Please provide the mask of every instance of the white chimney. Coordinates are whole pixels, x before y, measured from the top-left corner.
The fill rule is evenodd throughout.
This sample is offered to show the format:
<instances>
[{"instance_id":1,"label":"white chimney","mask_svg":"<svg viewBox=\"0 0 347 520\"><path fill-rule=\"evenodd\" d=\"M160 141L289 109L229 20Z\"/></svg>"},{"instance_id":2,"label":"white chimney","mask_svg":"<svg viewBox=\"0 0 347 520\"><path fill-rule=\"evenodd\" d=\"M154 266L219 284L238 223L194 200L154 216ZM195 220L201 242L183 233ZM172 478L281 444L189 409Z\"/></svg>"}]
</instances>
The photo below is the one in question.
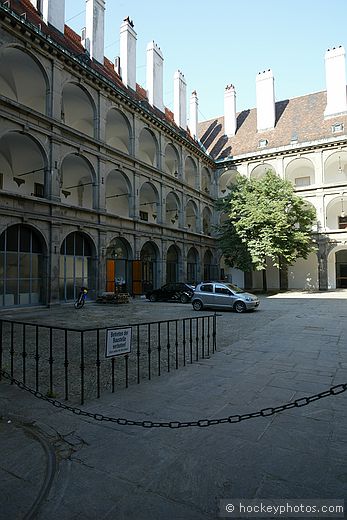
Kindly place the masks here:
<instances>
[{"instance_id":1,"label":"white chimney","mask_svg":"<svg viewBox=\"0 0 347 520\"><path fill-rule=\"evenodd\" d=\"M174 76L174 119L177 125L185 130L186 130L187 124L186 98L186 84L184 75L178 69Z\"/></svg>"},{"instance_id":2,"label":"white chimney","mask_svg":"<svg viewBox=\"0 0 347 520\"><path fill-rule=\"evenodd\" d=\"M330 116L336 114L342 113L347 111L346 88L346 77L345 54L344 47L340 46L337 48L328 49L325 54L326 87L327 91L327 103L324 116Z\"/></svg>"},{"instance_id":3,"label":"white chimney","mask_svg":"<svg viewBox=\"0 0 347 520\"><path fill-rule=\"evenodd\" d=\"M121 25L120 32L120 63L122 80L125 86L136 90L136 47L137 35L133 28L135 26L128 16Z\"/></svg>"},{"instance_id":4,"label":"white chimney","mask_svg":"<svg viewBox=\"0 0 347 520\"><path fill-rule=\"evenodd\" d=\"M163 56L159 47L152 40L147 46L147 59L146 82L149 103L153 106L157 107L159 110L164 111L163 96Z\"/></svg>"},{"instance_id":5,"label":"white chimney","mask_svg":"<svg viewBox=\"0 0 347 520\"><path fill-rule=\"evenodd\" d=\"M65 17L65 0L30 0L34 7L39 11L42 16L44 22L53 26L61 32L64 33Z\"/></svg>"},{"instance_id":6,"label":"white chimney","mask_svg":"<svg viewBox=\"0 0 347 520\"><path fill-rule=\"evenodd\" d=\"M257 130L259 131L271 129L275 127L275 103L274 78L271 69L266 70L268 71L259 72L256 78L256 92L257 114Z\"/></svg>"},{"instance_id":7,"label":"white chimney","mask_svg":"<svg viewBox=\"0 0 347 520\"><path fill-rule=\"evenodd\" d=\"M236 131L236 93L234 85L227 85L225 89L224 98L224 132L226 136L231 137L235 135Z\"/></svg>"},{"instance_id":8,"label":"white chimney","mask_svg":"<svg viewBox=\"0 0 347 520\"><path fill-rule=\"evenodd\" d=\"M190 98L190 109L189 128L191 133L193 137L197 139L198 135L197 131L198 125L198 101L197 92L193 91Z\"/></svg>"},{"instance_id":9,"label":"white chimney","mask_svg":"<svg viewBox=\"0 0 347 520\"><path fill-rule=\"evenodd\" d=\"M86 0L86 16L85 39L85 48L90 52L90 57L102 64L104 63L104 22L105 0Z\"/></svg>"}]
</instances>

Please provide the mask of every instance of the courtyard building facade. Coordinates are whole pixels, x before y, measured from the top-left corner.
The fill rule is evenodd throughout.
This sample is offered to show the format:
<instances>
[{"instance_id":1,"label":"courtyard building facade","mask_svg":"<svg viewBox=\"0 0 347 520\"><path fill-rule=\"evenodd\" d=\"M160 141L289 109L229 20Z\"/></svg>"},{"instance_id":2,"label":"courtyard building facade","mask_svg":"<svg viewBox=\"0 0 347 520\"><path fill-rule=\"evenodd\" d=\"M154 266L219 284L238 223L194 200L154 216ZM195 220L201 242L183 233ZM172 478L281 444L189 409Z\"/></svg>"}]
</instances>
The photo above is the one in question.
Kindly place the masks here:
<instances>
[{"instance_id":1,"label":"courtyard building facade","mask_svg":"<svg viewBox=\"0 0 347 520\"><path fill-rule=\"evenodd\" d=\"M219 249L215 228L224 217L215 210L215 200L226 195L237 174L260 178L269 169L293 183L297 192L317 209L317 224L314 230L318 250L306 260L300 260L283 274L268 263L268 288L323 289L347 287L347 158L345 54L342 47L328 50L325 57L328 90L280 102L275 102L274 79L271 70L258 74L256 82L257 108L240 113L236 112L236 89L230 84L225 91L225 115L210 121L198 123L198 99L195 90L190 97L189 129L187 125L187 100L185 76L178 70L174 77L174 112L163 104L163 55L155 41L147 45L147 83L145 89L136 82L136 34L133 22L127 17L120 26L120 57L113 63L103 56L105 0L86 0L86 26L80 36L64 24L64 0L11 0L0 3L0 308L42 304L51 305L75 299L81 286L87 286L91 299L105 291L123 290L135 296L168 282L182 281L196 283L202 280L225 279L251 289L261 289L261 273L245 273L227 266Z\"/></svg>"}]
</instances>

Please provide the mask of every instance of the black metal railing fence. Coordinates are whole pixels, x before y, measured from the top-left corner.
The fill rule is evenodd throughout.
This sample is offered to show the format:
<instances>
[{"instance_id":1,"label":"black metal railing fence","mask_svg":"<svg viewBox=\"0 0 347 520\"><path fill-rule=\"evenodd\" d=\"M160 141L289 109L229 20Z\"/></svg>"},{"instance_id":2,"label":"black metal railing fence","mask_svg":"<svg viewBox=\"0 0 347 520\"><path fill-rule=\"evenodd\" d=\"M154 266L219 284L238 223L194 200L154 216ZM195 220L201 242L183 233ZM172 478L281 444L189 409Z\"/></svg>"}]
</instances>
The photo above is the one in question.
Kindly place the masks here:
<instances>
[{"instance_id":1,"label":"black metal railing fence","mask_svg":"<svg viewBox=\"0 0 347 520\"><path fill-rule=\"evenodd\" d=\"M116 388L125 387L162 374L210 356L216 349L216 322L217 314L210 315L137 324L125 326L132 328L132 347L130 353L115 357L106 358L105 353L106 334L108 329L124 329L124 326L114 327L75 329L0 319L0 370L4 369L14 377L21 379L23 383L51 397L60 397L66 400L79 401L83 404L86 399L99 398L103 390L115 392Z\"/></svg>"}]
</instances>

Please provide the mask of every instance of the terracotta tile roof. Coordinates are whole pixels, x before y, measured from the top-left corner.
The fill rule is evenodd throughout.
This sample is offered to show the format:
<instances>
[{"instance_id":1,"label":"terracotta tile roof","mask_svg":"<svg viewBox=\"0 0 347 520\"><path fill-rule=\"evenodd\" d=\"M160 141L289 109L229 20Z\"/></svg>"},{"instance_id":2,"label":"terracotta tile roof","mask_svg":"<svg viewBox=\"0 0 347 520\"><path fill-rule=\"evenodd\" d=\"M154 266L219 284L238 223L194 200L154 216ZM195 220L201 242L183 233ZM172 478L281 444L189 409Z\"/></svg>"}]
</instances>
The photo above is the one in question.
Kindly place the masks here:
<instances>
[{"instance_id":1,"label":"terracotta tile roof","mask_svg":"<svg viewBox=\"0 0 347 520\"><path fill-rule=\"evenodd\" d=\"M174 114L171 110L166 107L165 108L165 114L166 118L172 122L173 124L174 122Z\"/></svg>"},{"instance_id":2,"label":"terracotta tile roof","mask_svg":"<svg viewBox=\"0 0 347 520\"><path fill-rule=\"evenodd\" d=\"M347 132L347 115L331 117L324 119L324 112L326 105L326 91L315 93L287 100L276 102L276 123L274 129L266 131L257 132L256 109L245 110L237 114L237 130L235 136L229 138L224 135L224 116L199 123L199 139L214 159L224 159L228 157L257 152L261 150L286 146L295 142L299 144L339 136L345 136ZM343 123L345 130L340 134L333 134L331 128L334 123ZM259 147L259 140L267 140L268 144L265 149Z\"/></svg>"},{"instance_id":3,"label":"terracotta tile roof","mask_svg":"<svg viewBox=\"0 0 347 520\"><path fill-rule=\"evenodd\" d=\"M64 31L64 35L53 26L45 24L38 12L34 7L30 0L11 0L10 9L20 15L26 12L26 20L33 25L37 27L54 41L67 50L75 56L83 60L92 69L112 82L119 88L123 90L129 97L135 101L140 102L143 107L170 126L175 131L193 144L196 148L201 149L197 142L192 138L188 130L184 131L176 126L172 112L166 108L162 112L149 104L146 90L137 84L135 93L131 88L126 88L122 82L120 77L114 69L113 63L105 57L103 65L91 59L85 49L81 42L81 36L71 29L69 26L65 25Z\"/></svg>"},{"instance_id":4,"label":"terracotta tile roof","mask_svg":"<svg viewBox=\"0 0 347 520\"><path fill-rule=\"evenodd\" d=\"M143 100L148 100L147 96L147 92L146 89L145 89L138 84L136 82L136 92L138 99Z\"/></svg>"}]
</instances>

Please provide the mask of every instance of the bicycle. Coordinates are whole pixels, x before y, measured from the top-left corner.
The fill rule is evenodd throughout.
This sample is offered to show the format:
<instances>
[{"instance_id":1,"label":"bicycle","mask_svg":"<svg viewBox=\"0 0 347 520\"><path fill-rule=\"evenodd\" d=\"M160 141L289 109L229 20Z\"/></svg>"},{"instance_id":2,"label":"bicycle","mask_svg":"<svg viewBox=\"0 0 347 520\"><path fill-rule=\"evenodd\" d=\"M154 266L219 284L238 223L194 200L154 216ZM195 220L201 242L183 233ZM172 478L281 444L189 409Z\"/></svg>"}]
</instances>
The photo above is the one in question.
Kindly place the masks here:
<instances>
[{"instance_id":1,"label":"bicycle","mask_svg":"<svg viewBox=\"0 0 347 520\"><path fill-rule=\"evenodd\" d=\"M85 287L81 287L80 292L77 299L74 304L75 309L79 309L83 307L85 302L88 291L89 290Z\"/></svg>"}]
</instances>

